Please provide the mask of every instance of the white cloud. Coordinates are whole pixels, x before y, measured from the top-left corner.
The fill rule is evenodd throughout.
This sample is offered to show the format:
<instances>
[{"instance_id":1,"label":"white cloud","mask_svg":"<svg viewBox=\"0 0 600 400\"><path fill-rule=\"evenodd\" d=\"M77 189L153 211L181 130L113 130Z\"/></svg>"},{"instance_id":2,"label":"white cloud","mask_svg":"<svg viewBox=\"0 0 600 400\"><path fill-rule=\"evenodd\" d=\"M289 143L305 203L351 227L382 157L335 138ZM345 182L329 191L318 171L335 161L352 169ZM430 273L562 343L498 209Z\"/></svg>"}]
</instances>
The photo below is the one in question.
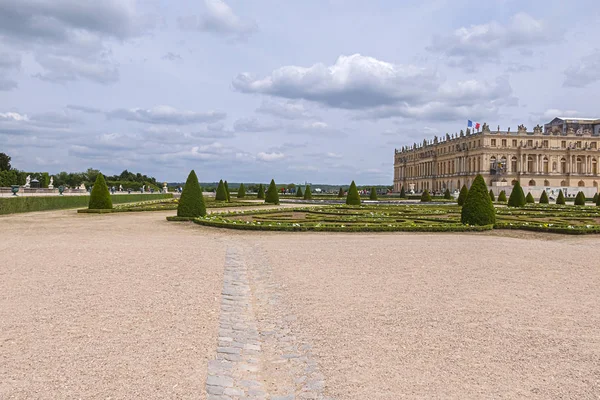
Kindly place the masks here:
<instances>
[{"instance_id":1,"label":"white cloud","mask_svg":"<svg viewBox=\"0 0 600 400\"><path fill-rule=\"evenodd\" d=\"M585 87L596 82L600 81L600 50L595 50L595 51L579 60L577 64L573 64L564 71L565 78L563 86L579 88Z\"/></svg>"},{"instance_id":2,"label":"white cloud","mask_svg":"<svg viewBox=\"0 0 600 400\"><path fill-rule=\"evenodd\" d=\"M260 113L267 114L277 117L290 120L301 119L314 119L313 115L310 115L302 103L295 101L290 101L282 102L265 99L256 111Z\"/></svg>"},{"instance_id":3,"label":"white cloud","mask_svg":"<svg viewBox=\"0 0 600 400\"><path fill-rule=\"evenodd\" d=\"M194 30L238 37L245 37L257 31L258 27L254 21L242 19L234 13L230 6L222 0L205 0L206 13L200 17L196 16L187 16L178 18L179 27L185 30Z\"/></svg>"},{"instance_id":4,"label":"white cloud","mask_svg":"<svg viewBox=\"0 0 600 400\"><path fill-rule=\"evenodd\" d=\"M226 117L225 113L213 111L205 112L199 112L180 110L170 106L161 105L148 109L142 109L138 108L130 109L119 109L109 112L107 116L113 119L121 119L152 124L166 124L181 125L201 123L207 123L219 121Z\"/></svg>"},{"instance_id":5,"label":"white cloud","mask_svg":"<svg viewBox=\"0 0 600 400\"><path fill-rule=\"evenodd\" d=\"M84 79L103 84L116 83L119 79L119 73L117 67L106 60L96 59L82 59L77 57L42 54L35 59L43 67L46 72L37 74L36 77L49 82L62 83Z\"/></svg>"},{"instance_id":6,"label":"white cloud","mask_svg":"<svg viewBox=\"0 0 600 400\"><path fill-rule=\"evenodd\" d=\"M283 159L285 156L285 154L278 152L273 152L269 153L263 152L259 152L256 158L259 160L268 162Z\"/></svg>"},{"instance_id":7,"label":"white cloud","mask_svg":"<svg viewBox=\"0 0 600 400\"><path fill-rule=\"evenodd\" d=\"M7 112L3 113L0 113L0 122L1 120L8 121L28 121L29 117L25 114L21 114L14 112Z\"/></svg>"}]
</instances>

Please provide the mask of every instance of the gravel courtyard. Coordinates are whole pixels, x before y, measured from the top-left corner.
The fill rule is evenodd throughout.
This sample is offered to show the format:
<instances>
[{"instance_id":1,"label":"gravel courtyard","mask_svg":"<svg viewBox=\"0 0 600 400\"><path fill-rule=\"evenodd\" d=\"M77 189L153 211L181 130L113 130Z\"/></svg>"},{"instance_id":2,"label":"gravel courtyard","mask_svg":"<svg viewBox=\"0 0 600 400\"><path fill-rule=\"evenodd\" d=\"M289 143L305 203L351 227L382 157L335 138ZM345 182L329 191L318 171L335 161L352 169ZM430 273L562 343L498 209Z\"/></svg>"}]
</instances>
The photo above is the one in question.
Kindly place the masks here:
<instances>
[{"instance_id":1,"label":"gravel courtyard","mask_svg":"<svg viewBox=\"0 0 600 400\"><path fill-rule=\"evenodd\" d=\"M580 237L496 232L481 234L350 234L237 232L164 221L169 212L80 216L72 210L1 216L0 224L0 399L132 399L238 399L244 396L267 399L530 398L600 398L600 258L597 236Z\"/></svg>"}]
</instances>

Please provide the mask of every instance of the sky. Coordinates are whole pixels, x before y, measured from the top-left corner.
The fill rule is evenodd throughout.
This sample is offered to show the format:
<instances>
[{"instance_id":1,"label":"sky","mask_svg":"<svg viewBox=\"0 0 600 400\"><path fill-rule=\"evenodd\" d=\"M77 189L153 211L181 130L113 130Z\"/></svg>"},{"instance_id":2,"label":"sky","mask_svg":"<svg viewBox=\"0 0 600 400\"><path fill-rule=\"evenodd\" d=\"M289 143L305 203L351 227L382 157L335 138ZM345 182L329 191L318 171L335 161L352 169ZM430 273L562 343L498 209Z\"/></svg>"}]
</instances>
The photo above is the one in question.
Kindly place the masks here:
<instances>
[{"instance_id":1,"label":"sky","mask_svg":"<svg viewBox=\"0 0 600 400\"><path fill-rule=\"evenodd\" d=\"M0 0L0 151L12 155L12 166L25 171L83 171L92 166L111 176L126 169L151 175L162 181L184 181L192 168L203 183L225 178L231 182L290 182L392 184L394 149L465 129L468 119L503 129L543 124L558 116L600 117L600 3L596 0L487 0L284 0Z\"/></svg>"}]
</instances>

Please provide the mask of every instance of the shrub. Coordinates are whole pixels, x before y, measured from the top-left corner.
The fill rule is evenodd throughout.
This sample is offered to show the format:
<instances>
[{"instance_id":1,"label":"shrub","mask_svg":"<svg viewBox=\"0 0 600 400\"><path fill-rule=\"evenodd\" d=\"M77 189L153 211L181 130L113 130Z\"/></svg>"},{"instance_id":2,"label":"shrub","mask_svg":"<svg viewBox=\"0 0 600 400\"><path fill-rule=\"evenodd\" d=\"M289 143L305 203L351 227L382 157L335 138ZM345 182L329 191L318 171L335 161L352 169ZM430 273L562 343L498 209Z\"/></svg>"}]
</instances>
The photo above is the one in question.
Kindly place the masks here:
<instances>
[{"instance_id":1,"label":"shrub","mask_svg":"<svg viewBox=\"0 0 600 400\"><path fill-rule=\"evenodd\" d=\"M306 185L303 197L304 200L308 200L312 199L312 194L311 190L310 185Z\"/></svg>"},{"instance_id":2,"label":"shrub","mask_svg":"<svg viewBox=\"0 0 600 400\"><path fill-rule=\"evenodd\" d=\"M498 202L507 202L506 192L503 189L499 194L498 198Z\"/></svg>"},{"instance_id":3,"label":"shrub","mask_svg":"<svg viewBox=\"0 0 600 400\"><path fill-rule=\"evenodd\" d=\"M481 226L495 224L495 210L484 180L481 175L477 175L470 188L461 211L461 222L464 224Z\"/></svg>"},{"instance_id":4,"label":"shrub","mask_svg":"<svg viewBox=\"0 0 600 400\"><path fill-rule=\"evenodd\" d=\"M452 198L449 188L448 190L448 187L444 193L444 199L451 200Z\"/></svg>"},{"instance_id":5,"label":"shrub","mask_svg":"<svg viewBox=\"0 0 600 400\"><path fill-rule=\"evenodd\" d=\"M344 191L342 187L341 186L338 193L338 197L340 198L344 197Z\"/></svg>"},{"instance_id":6,"label":"shrub","mask_svg":"<svg viewBox=\"0 0 600 400\"><path fill-rule=\"evenodd\" d=\"M206 215L206 205L199 182L194 170L191 170L184 187L178 204L177 213L177 217L198 217Z\"/></svg>"},{"instance_id":7,"label":"shrub","mask_svg":"<svg viewBox=\"0 0 600 400\"><path fill-rule=\"evenodd\" d=\"M467 185L463 185L460 191L457 201L459 206L463 206L465 201L468 194L468 190L466 186Z\"/></svg>"},{"instance_id":8,"label":"shrub","mask_svg":"<svg viewBox=\"0 0 600 400\"><path fill-rule=\"evenodd\" d=\"M237 193L237 198L244 198L246 194L246 192L245 187L243 183L241 183Z\"/></svg>"},{"instance_id":9,"label":"shrub","mask_svg":"<svg viewBox=\"0 0 600 400\"><path fill-rule=\"evenodd\" d=\"M90 196L88 208L91 209L112 209L112 203L109 191L107 186L103 175L100 172L97 177Z\"/></svg>"},{"instance_id":10,"label":"shrub","mask_svg":"<svg viewBox=\"0 0 600 400\"><path fill-rule=\"evenodd\" d=\"M559 193L557 197L556 204L559 205L565 205L565 198L563 193L562 190L559 190Z\"/></svg>"},{"instance_id":11,"label":"shrub","mask_svg":"<svg viewBox=\"0 0 600 400\"><path fill-rule=\"evenodd\" d=\"M593 204L596 204L598 201L598 193L595 193L592 199Z\"/></svg>"},{"instance_id":12,"label":"shrub","mask_svg":"<svg viewBox=\"0 0 600 400\"><path fill-rule=\"evenodd\" d=\"M265 197L265 193L263 184L261 183L258 188L257 193L257 199L264 199Z\"/></svg>"},{"instance_id":13,"label":"shrub","mask_svg":"<svg viewBox=\"0 0 600 400\"><path fill-rule=\"evenodd\" d=\"M400 198L406 198L406 195L405 190L403 186L401 186L400 194Z\"/></svg>"},{"instance_id":14,"label":"shrub","mask_svg":"<svg viewBox=\"0 0 600 400\"><path fill-rule=\"evenodd\" d=\"M421 196L420 201L423 202L431 202L431 197L428 191L429 190L424 190L424 191Z\"/></svg>"},{"instance_id":15,"label":"shrub","mask_svg":"<svg viewBox=\"0 0 600 400\"><path fill-rule=\"evenodd\" d=\"M226 201L229 202L231 201L230 196L230 192L229 190L227 181L224 181L224 186L226 194Z\"/></svg>"},{"instance_id":16,"label":"shrub","mask_svg":"<svg viewBox=\"0 0 600 400\"><path fill-rule=\"evenodd\" d=\"M491 201L494 202L495 200L495 195L492 189L490 189L489 194Z\"/></svg>"},{"instance_id":17,"label":"shrub","mask_svg":"<svg viewBox=\"0 0 600 400\"><path fill-rule=\"evenodd\" d=\"M347 197L346 198L346 204L349 205L360 205L361 203L361 199L358 190L354 181L353 180L349 188Z\"/></svg>"},{"instance_id":18,"label":"shrub","mask_svg":"<svg viewBox=\"0 0 600 400\"><path fill-rule=\"evenodd\" d=\"M370 191L370 200L378 200L377 192L375 187L372 187Z\"/></svg>"},{"instance_id":19,"label":"shrub","mask_svg":"<svg viewBox=\"0 0 600 400\"><path fill-rule=\"evenodd\" d=\"M279 196L278 191L273 178L267 190L265 198L265 203L275 204L279 204Z\"/></svg>"},{"instance_id":20,"label":"shrub","mask_svg":"<svg viewBox=\"0 0 600 400\"><path fill-rule=\"evenodd\" d=\"M535 202L534 198L531 193L532 192L528 192L528 193L525 200L526 200L526 203L531 204L535 204Z\"/></svg>"},{"instance_id":21,"label":"shrub","mask_svg":"<svg viewBox=\"0 0 600 400\"><path fill-rule=\"evenodd\" d=\"M519 182L517 181L516 181L513 187L513 189L510 196L508 200L508 206L511 207L521 207L525 205L526 201L524 193Z\"/></svg>"},{"instance_id":22,"label":"shrub","mask_svg":"<svg viewBox=\"0 0 600 400\"><path fill-rule=\"evenodd\" d=\"M301 187L299 185L296 193L296 197L304 197L304 195Z\"/></svg>"},{"instance_id":23,"label":"shrub","mask_svg":"<svg viewBox=\"0 0 600 400\"><path fill-rule=\"evenodd\" d=\"M600 206L600 195L598 195L597 198L596 203L595 201L596 206Z\"/></svg>"},{"instance_id":24,"label":"shrub","mask_svg":"<svg viewBox=\"0 0 600 400\"><path fill-rule=\"evenodd\" d=\"M574 205L584 206L586 201L585 194L581 191L576 195Z\"/></svg>"},{"instance_id":25,"label":"shrub","mask_svg":"<svg viewBox=\"0 0 600 400\"><path fill-rule=\"evenodd\" d=\"M543 190L539 200L539 204L549 204L549 199L546 191L544 190Z\"/></svg>"},{"instance_id":26,"label":"shrub","mask_svg":"<svg viewBox=\"0 0 600 400\"><path fill-rule=\"evenodd\" d=\"M220 180L216 191L215 200L218 201L227 201L227 194L225 186L223 180Z\"/></svg>"}]
</instances>

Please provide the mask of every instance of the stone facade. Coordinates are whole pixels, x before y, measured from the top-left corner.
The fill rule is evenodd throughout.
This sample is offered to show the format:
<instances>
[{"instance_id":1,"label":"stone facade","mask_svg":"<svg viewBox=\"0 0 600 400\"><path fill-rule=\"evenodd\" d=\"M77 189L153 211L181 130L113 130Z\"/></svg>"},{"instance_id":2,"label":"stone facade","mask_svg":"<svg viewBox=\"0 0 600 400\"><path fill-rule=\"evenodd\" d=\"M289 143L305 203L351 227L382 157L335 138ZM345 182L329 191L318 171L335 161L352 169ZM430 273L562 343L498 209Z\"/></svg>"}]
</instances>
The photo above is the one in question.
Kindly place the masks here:
<instances>
[{"instance_id":1,"label":"stone facade","mask_svg":"<svg viewBox=\"0 0 600 400\"><path fill-rule=\"evenodd\" d=\"M406 146L395 151L394 168L394 191L398 192L403 185L405 190L441 192L447 188L451 191L459 190L465 184L469 187L477 174L481 174L489 187L510 186L513 181L517 180L525 187L583 187L597 190L600 180L598 163L600 162L600 119L575 119L556 118L543 128L539 125L529 132L523 124L515 131L491 130L487 124L483 124L481 131L447 135L441 139L436 137L431 141L424 140L421 145Z\"/></svg>"}]
</instances>

